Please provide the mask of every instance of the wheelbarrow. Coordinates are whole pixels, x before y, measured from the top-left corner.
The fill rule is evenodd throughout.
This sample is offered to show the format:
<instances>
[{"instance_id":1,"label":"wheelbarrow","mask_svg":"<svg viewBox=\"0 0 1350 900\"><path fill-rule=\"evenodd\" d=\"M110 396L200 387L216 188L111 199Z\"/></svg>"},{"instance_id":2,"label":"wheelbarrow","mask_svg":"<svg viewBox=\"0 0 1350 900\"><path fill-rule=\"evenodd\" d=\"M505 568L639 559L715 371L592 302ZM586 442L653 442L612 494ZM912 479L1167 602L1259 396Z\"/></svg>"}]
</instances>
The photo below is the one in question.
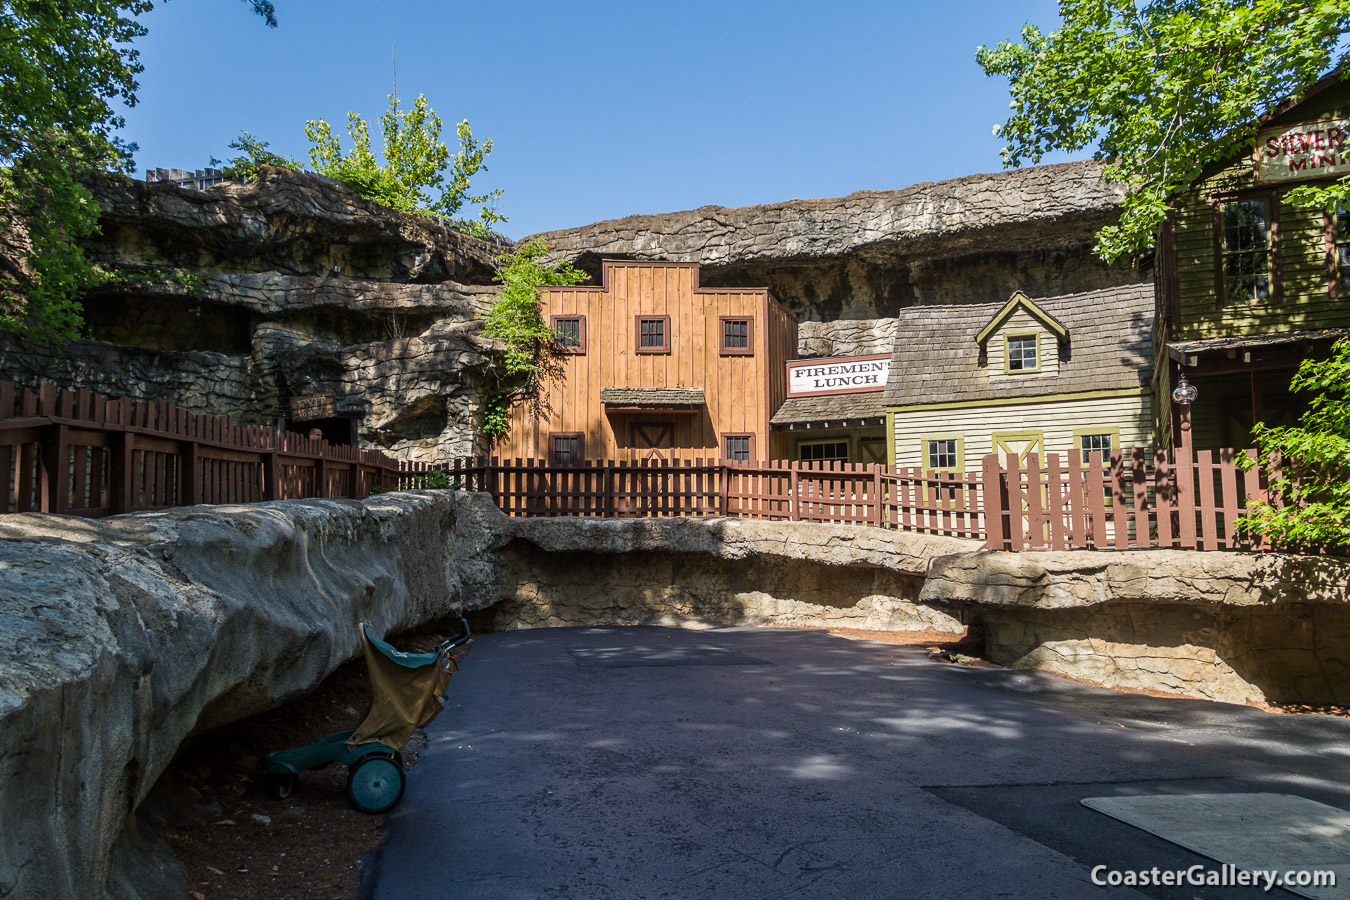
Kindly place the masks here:
<instances>
[{"instance_id":1,"label":"wheelbarrow","mask_svg":"<svg viewBox=\"0 0 1350 900\"><path fill-rule=\"evenodd\" d=\"M460 619L461 633L440 645L433 653L406 653L398 650L361 625L365 661L372 688L371 706L357 728L333 733L308 746L268 754L260 763L260 776L264 789L276 799L287 799L299 784L299 773L339 763L348 767L347 794L352 805L361 812L376 814L391 810L401 799L405 786L402 752L415 728L427 725L442 710L450 677L459 668L451 651L472 641L467 620Z\"/></svg>"}]
</instances>

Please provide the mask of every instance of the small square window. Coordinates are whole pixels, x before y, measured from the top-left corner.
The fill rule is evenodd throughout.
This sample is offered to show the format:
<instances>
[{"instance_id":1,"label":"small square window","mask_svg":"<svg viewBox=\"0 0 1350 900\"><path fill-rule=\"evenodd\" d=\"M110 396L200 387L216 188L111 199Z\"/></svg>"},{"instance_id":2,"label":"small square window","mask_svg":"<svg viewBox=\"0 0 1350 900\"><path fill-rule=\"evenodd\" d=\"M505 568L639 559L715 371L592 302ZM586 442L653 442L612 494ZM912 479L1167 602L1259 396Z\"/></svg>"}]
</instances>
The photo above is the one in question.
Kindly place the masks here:
<instances>
[{"instance_id":1,"label":"small square window","mask_svg":"<svg viewBox=\"0 0 1350 900\"><path fill-rule=\"evenodd\" d=\"M580 433L552 433L550 437L550 461L556 464L562 464L575 463L583 461L584 449L584 439Z\"/></svg>"},{"instance_id":2,"label":"small square window","mask_svg":"<svg viewBox=\"0 0 1350 900\"><path fill-rule=\"evenodd\" d=\"M751 461L753 454L753 435L744 434L740 435L724 435L724 459L738 461Z\"/></svg>"},{"instance_id":3,"label":"small square window","mask_svg":"<svg viewBox=\"0 0 1350 900\"><path fill-rule=\"evenodd\" d=\"M722 355L753 355L753 319L749 317L734 317L724 316L719 318L720 330L720 351Z\"/></svg>"},{"instance_id":4,"label":"small square window","mask_svg":"<svg viewBox=\"0 0 1350 900\"><path fill-rule=\"evenodd\" d=\"M637 316L636 321L636 353L670 353L670 316Z\"/></svg>"},{"instance_id":5,"label":"small square window","mask_svg":"<svg viewBox=\"0 0 1350 900\"><path fill-rule=\"evenodd\" d=\"M956 469L959 465L958 440L954 438L946 438L942 439L928 439L927 444L927 451L928 469Z\"/></svg>"},{"instance_id":6,"label":"small square window","mask_svg":"<svg viewBox=\"0 0 1350 900\"><path fill-rule=\"evenodd\" d=\"M1038 336L1034 335L1024 335L1007 337L1007 367L1009 372L1024 372L1035 371L1039 369Z\"/></svg>"},{"instance_id":7,"label":"small square window","mask_svg":"<svg viewBox=\"0 0 1350 900\"><path fill-rule=\"evenodd\" d=\"M567 316L557 315L550 318L556 346L560 352L574 354L584 354L586 350L586 329L584 316Z\"/></svg>"},{"instance_id":8,"label":"small square window","mask_svg":"<svg viewBox=\"0 0 1350 900\"><path fill-rule=\"evenodd\" d=\"M1080 434L1079 439L1083 463L1088 463L1092 453L1101 452L1104 464L1109 465L1111 453L1114 449L1113 445L1114 433L1101 433L1099 434Z\"/></svg>"}]
</instances>

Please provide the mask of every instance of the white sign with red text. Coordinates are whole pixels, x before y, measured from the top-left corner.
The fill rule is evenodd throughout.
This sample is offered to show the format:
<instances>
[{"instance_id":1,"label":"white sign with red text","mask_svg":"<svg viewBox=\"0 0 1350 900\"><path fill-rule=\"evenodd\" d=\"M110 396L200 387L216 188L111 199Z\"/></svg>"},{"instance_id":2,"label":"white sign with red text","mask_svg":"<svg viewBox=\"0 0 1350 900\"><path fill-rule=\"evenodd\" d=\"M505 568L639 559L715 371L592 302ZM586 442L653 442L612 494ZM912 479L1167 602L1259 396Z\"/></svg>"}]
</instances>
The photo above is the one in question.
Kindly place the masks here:
<instances>
[{"instance_id":1,"label":"white sign with red text","mask_svg":"<svg viewBox=\"0 0 1350 900\"><path fill-rule=\"evenodd\" d=\"M1258 181L1266 182L1308 179L1342 175L1350 172L1350 119L1330 119L1259 131L1255 157L1255 174Z\"/></svg>"},{"instance_id":2,"label":"white sign with red text","mask_svg":"<svg viewBox=\"0 0 1350 900\"><path fill-rule=\"evenodd\" d=\"M788 390L787 396L792 397L823 395L884 390L888 378L890 359L890 355L828 358L787 362Z\"/></svg>"}]
</instances>

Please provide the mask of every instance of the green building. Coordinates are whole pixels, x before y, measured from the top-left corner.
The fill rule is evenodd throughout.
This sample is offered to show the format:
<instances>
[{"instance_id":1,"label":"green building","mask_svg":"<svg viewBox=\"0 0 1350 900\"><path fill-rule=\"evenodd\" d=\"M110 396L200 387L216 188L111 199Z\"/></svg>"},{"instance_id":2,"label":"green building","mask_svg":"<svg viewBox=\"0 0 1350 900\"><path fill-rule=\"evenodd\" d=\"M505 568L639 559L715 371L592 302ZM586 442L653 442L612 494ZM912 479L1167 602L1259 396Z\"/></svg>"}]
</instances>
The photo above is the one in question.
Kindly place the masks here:
<instances>
[{"instance_id":1,"label":"green building","mask_svg":"<svg viewBox=\"0 0 1350 900\"><path fill-rule=\"evenodd\" d=\"M1300 102L1282 107L1263 121L1255 145L1242 154L1208 167L1193 190L1177 200L1173 217L1164 227L1157 252L1158 324L1155 330L1160 427L1165 439L1178 445L1189 441L1196 449L1251 446L1250 429L1256 420L1275 425L1292 423L1304 407L1287 387L1301 359L1326 355L1333 340L1350 332L1350 208L1332 213L1287 202L1287 193L1297 185L1332 181L1350 172L1350 84L1334 74L1313 87ZM1173 402L1171 393L1182 374L1199 394L1189 406Z\"/></svg>"}]
</instances>

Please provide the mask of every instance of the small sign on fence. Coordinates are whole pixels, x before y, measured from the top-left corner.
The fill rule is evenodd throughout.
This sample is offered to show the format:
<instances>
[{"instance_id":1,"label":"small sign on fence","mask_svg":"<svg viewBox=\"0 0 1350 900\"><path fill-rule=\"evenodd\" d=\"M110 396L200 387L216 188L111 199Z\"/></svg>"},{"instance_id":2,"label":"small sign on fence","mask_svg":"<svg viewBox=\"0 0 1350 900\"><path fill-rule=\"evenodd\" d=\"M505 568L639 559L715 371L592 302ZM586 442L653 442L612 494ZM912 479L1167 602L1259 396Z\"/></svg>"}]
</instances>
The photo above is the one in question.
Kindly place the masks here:
<instances>
[{"instance_id":1,"label":"small sign on fence","mask_svg":"<svg viewBox=\"0 0 1350 900\"><path fill-rule=\"evenodd\" d=\"M326 418L336 417L336 405L334 392L326 392L305 396L293 397L290 402L291 418L297 422Z\"/></svg>"}]
</instances>

